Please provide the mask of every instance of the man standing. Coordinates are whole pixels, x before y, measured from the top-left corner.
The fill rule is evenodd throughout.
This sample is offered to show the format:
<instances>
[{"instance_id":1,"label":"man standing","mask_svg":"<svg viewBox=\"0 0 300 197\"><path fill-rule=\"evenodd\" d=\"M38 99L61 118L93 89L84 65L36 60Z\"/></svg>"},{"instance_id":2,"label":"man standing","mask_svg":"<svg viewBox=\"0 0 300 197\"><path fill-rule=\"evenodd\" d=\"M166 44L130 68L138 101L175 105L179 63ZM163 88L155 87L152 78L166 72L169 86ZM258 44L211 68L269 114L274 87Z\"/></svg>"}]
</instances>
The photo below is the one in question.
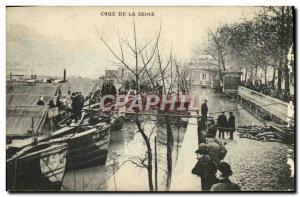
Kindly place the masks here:
<instances>
[{"instance_id":1,"label":"man standing","mask_svg":"<svg viewBox=\"0 0 300 197\"><path fill-rule=\"evenodd\" d=\"M79 104L78 108L79 106L78 113L79 119L81 119L82 114L82 110L84 106L84 98L81 93L82 92L78 92L77 94L78 100L78 106Z\"/></svg>"},{"instance_id":2,"label":"man standing","mask_svg":"<svg viewBox=\"0 0 300 197\"><path fill-rule=\"evenodd\" d=\"M216 167L209 155L208 153L206 144L202 143L199 146L198 150L196 150L197 158L198 160L195 166L192 170L192 173L200 177L201 177L201 186L203 191L208 191L210 190L212 185L216 183L218 181L216 177L217 168Z\"/></svg>"},{"instance_id":3,"label":"man standing","mask_svg":"<svg viewBox=\"0 0 300 197\"><path fill-rule=\"evenodd\" d=\"M78 122L79 110L79 105L78 98L76 94L77 93L72 93L71 100L72 98L72 110L75 121L76 124Z\"/></svg>"},{"instance_id":4,"label":"man standing","mask_svg":"<svg viewBox=\"0 0 300 197\"><path fill-rule=\"evenodd\" d=\"M230 139L233 140L233 134L235 130L235 117L232 112L229 112L230 115L228 119L228 129L230 133Z\"/></svg>"},{"instance_id":5,"label":"man standing","mask_svg":"<svg viewBox=\"0 0 300 197\"><path fill-rule=\"evenodd\" d=\"M227 125L227 119L225 115L225 112L221 112L223 113L218 116L217 122L219 129L219 138L221 138L221 136L224 140L224 133L226 129Z\"/></svg>"},{"instance_id":6,"label":"man standing","mask_svg":"<svg viewBox=\"0 0 300 197\"><path fill-rule=\"evenodd\" d=\"M204 102L201 106L201 122L204 123L207 121L208 108L207 103L207 99L204 99Z\"/></svg>"}]
</instances>

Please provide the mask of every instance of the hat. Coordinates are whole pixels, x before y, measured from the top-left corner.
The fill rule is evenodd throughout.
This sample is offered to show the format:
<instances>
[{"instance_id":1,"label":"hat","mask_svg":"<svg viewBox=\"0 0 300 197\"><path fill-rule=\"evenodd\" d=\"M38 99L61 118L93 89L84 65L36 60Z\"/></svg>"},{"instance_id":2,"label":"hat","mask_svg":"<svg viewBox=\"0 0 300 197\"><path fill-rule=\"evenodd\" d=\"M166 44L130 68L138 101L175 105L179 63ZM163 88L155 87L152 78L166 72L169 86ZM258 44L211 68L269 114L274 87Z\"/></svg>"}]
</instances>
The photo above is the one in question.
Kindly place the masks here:
<instances>
[{"instance_id":1,"label":"hat","mask_svg":"<svg viewBox=\"0 0 300 197\"><path fill-rule=\"evenodd\" d=\"M200 154L204 154L207 153L207 145L205 143L201 143L200 145L199 143L199 146L197 150L194 152Z\"/></svg>"},{"instance_id":2,"label":"hat","mask_svg":"<svg viewBox=\"0 0 300 197\"><path fill-rule=\"evenodd\" d=\"M225 176L231 176L233 173L229 164L225 162L221 162L217 165L217 169Z\"/></svg>"}]
</instances>

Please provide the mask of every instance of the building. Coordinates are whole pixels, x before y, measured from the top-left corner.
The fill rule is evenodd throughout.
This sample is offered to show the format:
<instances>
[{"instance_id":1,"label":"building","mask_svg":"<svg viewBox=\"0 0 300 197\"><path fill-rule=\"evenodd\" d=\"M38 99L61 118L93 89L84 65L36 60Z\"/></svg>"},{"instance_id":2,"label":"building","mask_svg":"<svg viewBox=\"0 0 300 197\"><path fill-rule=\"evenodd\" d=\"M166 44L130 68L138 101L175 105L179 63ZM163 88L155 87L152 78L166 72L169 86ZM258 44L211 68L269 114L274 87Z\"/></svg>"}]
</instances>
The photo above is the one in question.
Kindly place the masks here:
<instances>
[{"instance_id":1,"label":"building","mask_svg":"<svg viewBox=\"0 0 300 197\"><path fill-rule=\"evenodd\" d=\"M223 87L222 92L225 93L236 93L241 82L241 78L242 72L238 71L222 71L222 75Z\"/></svg>"},{"instance_id":2,"label":"building","mask_svg":"<svg viewBox=\"0 0 300 197\"><path fill-rule=\"evenodd\" d=\"M22 138L32 136L34 131L35 135L46 133L49 127L49 115L48 117L49 108L48 104L50 100L56 101L59 91L59 87L52 84L41 84L43 83L33 85L29 84L15 83L7 83L6 106L6 111L7 115L6 120L6 132L7 138ZM39 100L40 96L43 96L45 105L36 105Z\"/></svg>"},{"instance_id":3,"label":"building","mask_svg":"<svg viewBox=\"0 0 300 197\"><path fill-rule=\"evenodd\" d=\"M217 67L217 61L213 59L208 56L203 55L197 58L192 58L190 59L189 68L190 76L191 86L210 87L212 87L214 81L217 75L218 68Z\"/></svg>"}]
</instances>

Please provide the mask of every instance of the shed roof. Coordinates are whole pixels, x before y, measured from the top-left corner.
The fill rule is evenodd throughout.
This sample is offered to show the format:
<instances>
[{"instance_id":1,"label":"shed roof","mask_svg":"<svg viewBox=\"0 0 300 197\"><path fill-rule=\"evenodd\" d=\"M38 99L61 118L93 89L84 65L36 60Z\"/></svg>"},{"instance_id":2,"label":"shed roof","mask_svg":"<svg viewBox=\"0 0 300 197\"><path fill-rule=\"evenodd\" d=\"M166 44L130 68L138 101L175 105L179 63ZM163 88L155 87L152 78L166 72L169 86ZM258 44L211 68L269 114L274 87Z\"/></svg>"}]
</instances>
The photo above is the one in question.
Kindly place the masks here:
<instances>
[{"instance_id":1,"label":"shed roof","mask_svg":"<svg viewBox=\"0 0 300 197\"><path fill-rule=\"evenodd\" d=\"M35 132L39 132L43 125L46 119L48 107L48 105L41 106L37 105L40 96L44 96L44 100L46 104L57 95L58 90L58 86L37 84L36 85L14 84L7 84L7 89L6 102L7 106L6 123L6 134L9 136L24 136L28 135L28 131L32 126L32 117L33 119Z\"/></svg>"},{"instance_id":2,"label":"shed roof","mask_svg":"<svg viewBox=\"0 0 300 197\"><path fill-rule=\"evenodd\" d=\"M34 129L36 132L40 132L40 130L43 124L46 117L48 107L46 106L41 106L35 105L37 106L7 106L6 123L6 134L9 136L23 136L28 134L28 130L30 130L32 126L32 117L33 119L34 125Z\"/></svg>"},{"instance_id":3,"label":"shed roof","mask_svg":"<svg viewBox=\"0 0 300 197\"><path fill-rule=\"evenodd\" d=\"M58 86L50 85L11 85L8 84L7 91L7 95L22 95L41 96L50 96L52 97L56 95L58 90Z\"/></svg>"}]
</instances>

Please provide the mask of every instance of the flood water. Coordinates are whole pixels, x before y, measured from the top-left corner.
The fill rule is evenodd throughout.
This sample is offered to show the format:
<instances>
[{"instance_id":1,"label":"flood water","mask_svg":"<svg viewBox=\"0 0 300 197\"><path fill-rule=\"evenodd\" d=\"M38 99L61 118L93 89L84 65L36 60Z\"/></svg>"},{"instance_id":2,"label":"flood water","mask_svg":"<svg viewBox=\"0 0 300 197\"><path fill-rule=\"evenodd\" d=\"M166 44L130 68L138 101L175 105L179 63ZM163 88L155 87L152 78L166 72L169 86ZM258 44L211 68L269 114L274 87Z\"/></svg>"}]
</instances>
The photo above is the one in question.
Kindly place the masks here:
<instances>
[{"instance_id":1,"label":"flood water","mask_svg":"<svg viewBox=\"0 0 300 197\"><path fill-rule=\"evenodd\" d=\"M111 132L111 140L106 165L93 167L79 170L70 170L65 173L62 190L69 191L133 191L137 190L144 191L149 191L147 169L139 166L141 163L140 159L144 159L146 156L146 148L142 136L138 131L135 122L129 120L124 123L123 128L119 131L115 131ZM142 125L148 137L152 133L150 140L153 156L153 163L154 161L154 137L157 136L157 149L158 171L158 190L165 190L166 186L167 158L165 129L163 125L157 126L156 119L148 119L144 118ZM172 157L173 159L173 165L175 165L177 158L185 132L185 127L172 126L174 141L174 145ZM154 164L153 166L153 173L154 171Z\"/></svg>"},{"instance_id":2,"label":"flood water","mask_svg":"<svg viewBox=\"0 0 300 197\"><path fill-rule=\"evenodd\" d=\"M142 138L134 122L126 121L121 131L113 131L111 137L109 152L106 165L77 170L66 171L63 183L62 190L67 191L149 191L147 169L139 166L140 160L146 158L146 147ZM291 148L286 145L275 142L260 142L238 137L235 131L234 141L226 139L228 153L225 159L232 167L234 174L232 179L242 187L242 190L250 191L257 190L293 190L293 179L287 157ZM208 100L209 116L217 117L221 111L234 110L233 113L236 118L236 126L241 125L261 124L255 117L245 110L238 104L234 100L224 96L213 93L208 89L193 88L192 95L198 95L201 103L205 97ZM157 145L158 165L158 190L163 191L167 190L166 183L167 160L166 155L165 134L166 132L164 126L157 126L155 117L151 117L141 122L147 135L151 135L150 140L154 159L154 137L157 136L158 141ZM173 125L172 129L174 137L174 144L172 157L174 169L184 136L186 128Z\"/></svg>"}]
</instances>

